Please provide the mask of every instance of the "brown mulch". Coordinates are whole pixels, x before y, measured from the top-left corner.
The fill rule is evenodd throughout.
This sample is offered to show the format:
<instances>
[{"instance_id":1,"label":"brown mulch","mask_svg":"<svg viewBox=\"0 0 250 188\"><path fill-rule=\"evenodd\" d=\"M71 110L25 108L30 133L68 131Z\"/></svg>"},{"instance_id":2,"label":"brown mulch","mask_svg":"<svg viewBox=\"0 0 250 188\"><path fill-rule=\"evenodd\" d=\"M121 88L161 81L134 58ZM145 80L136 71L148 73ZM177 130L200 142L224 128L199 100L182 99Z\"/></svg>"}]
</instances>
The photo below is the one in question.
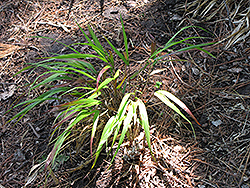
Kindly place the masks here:
<instances>
[{"instance_id":1,"label":"brown mulch","mask_svg":"<svg viewBox=\"0 0 250 188\"><path fill-rule=\"evenodd\" d=\"M157 163L153 160L143 138L143 132L136 138L134 146L124 143L116 158L113 166L107 171L110 160L103 153L95 169L89 172L90 166L85 159L89 156L88 140L79 154L69 159L70 148L62 152L61 158L53 172L53 176L46 179L43 171L39 174L34 182L26 187L34 187L43 186L47 180L47 187L195 187L203 188L208 187L237 187L246 188L250 187L250 122L249 118L250 100L250 42L249 37L242 42L236 44L227 50L223 49L224 43L205 48L216 57L215 59L199 51L190 51L184 54L175 54L170 58L182 61L172 61L168 59L154 68L162 71L147 78L145 73L152 71L148 69L141 73L140 80L131 80L132 84L138 84L138 89L144 92L143 98L147 103L151 126L151 135L152 147ZM100 12L100 2L95 0L83 1L75 1L68 20L69 1L21 1L6 1L0 1L0 104L0 187L23 187L27 180L28 174L31 168L45 159L53 146L48 145L54 118L53 113L48 113L52 106L57 105L55 101L42 104L24 116L21 121L14 120L10 123L5 123L22 109L17 108L5 114L14 105L38 95L41 91L37 90L27 95L28 86L39 74L40 69L31 74L25 72L13 77L13 75L24 67L30 62L38 62L40 57L49 56L53 53L62 54L73 52L62 45L47 39L33 38L29 36L43 36L52 38L67 44L85 41L75 21L79 23L82 28L87 32L87 24L93 24L98 37L107 36L118 49L123 48L121 25L119 19L119 12L123 17L125 27L129 40L129 50L131 62L130 70L131 74L142 67L150 53L150 44L155 41L158 47L165 44L181 27L198 24L187 16L183 19L183 12L174 11L175 4L181 3L181 0L171 0L167 1L155 0L123 1L105 0L103 12ZM162 83L160 88L171 92L181 99L192 111L202 126L194 125L197 138L193 138L193 133L185 128L186 122L152 97L157 81ZM228 23L222 21L211 23L199 23L200 26L214 33L215 38L196 28L190 28L183 33L181 37L200 36L207 36L211 38L193 41L194 43L214 41L220 40L229 33ZM87 49L78 45L77 50L84 53ZM118 66L122 69L122 64L117 62Z\"/></svg>"}]
</instances>

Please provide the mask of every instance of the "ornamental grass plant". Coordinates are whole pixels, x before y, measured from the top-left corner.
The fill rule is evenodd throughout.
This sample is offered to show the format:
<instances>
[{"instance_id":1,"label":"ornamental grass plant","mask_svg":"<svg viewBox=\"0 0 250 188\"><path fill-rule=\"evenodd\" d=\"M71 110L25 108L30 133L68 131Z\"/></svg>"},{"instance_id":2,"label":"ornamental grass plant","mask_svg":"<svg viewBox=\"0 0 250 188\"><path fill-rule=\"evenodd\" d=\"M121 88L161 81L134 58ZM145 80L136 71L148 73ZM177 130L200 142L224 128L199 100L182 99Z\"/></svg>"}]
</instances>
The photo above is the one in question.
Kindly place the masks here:
<instances>
[{"instance_id":1,"label":"ornamental grass plant","mask_svg":"<svg viewBox=\"0 0 250 188\"><path fill-rule=\"evenodd\" d=\"M134 91L128 91L128 87L131 80L139 76L141 72L149 67L153 69L156 64L160 63L167 57L173 54L180 53L194 49L200 50L212 56L214 56L201 47L213 44L214 43L207 43L192 45L187 41L202 37L190 37L180 40L176 40L177 36L186 29L193 26L186 27L177 32L162 48L157 49L151 48L151 55L147 60L145 66L138 70L133 75L129 74L128 69L130 65L129 57L128 40L126 35L123 21L121 16L121 22L124 44L124 52L121 52L104 36L112 51L104 48L91 27L88 26L90 37L80 28L87 41L86 43L75 43L71 45L62 44L66 47L70 48L74 53L49 57L37 63L33 63L17 73L18 74L27 70L34 70L41 67L46 71L37 77L34 82L30 85L30 91L41 87L45 88L42 94L35 98L17 104L14 108L21 106L23 109L7 122L9 123L15 119L20 120L27 113L35 107L46 101L57 101L59 105L54 106L52 110L58 112L53 124L51 139L50 143L54 145L52 150L44 161L34 166L31 170L26 185L31 183L41 168L49 169L51 176L53 173L53 166L58 154L70 144L76 142L78 153L85 138L90 140L90 149L87 163L91 163L93 169L104 146L108 147L112 149L118 139L118 145L112 158L111 165L125 138L132 143L134 139L142 130L145 131L145 139L154 159L154 154L151 149L149 118L147 114L147 106L140 97L141 93L136 89L136 85L133 85ZM185 104L172 94L167 91L159 90L153 94L163 103L172 109L187 121L191 125L194 137L195 139L195 131L193 125L180 110L178 106L188 113L193 120L198 124L199 123ZM89 46L95 53L89 54L81 53L74 48L75 45ZM123 70L118 69L115 64L115 57L119 57L123 64ZM91 62L98 60L103 62L103 67L98 70ZM187 46L174 51L173 49L180 44Z\"/></svg>"}]
</instances>

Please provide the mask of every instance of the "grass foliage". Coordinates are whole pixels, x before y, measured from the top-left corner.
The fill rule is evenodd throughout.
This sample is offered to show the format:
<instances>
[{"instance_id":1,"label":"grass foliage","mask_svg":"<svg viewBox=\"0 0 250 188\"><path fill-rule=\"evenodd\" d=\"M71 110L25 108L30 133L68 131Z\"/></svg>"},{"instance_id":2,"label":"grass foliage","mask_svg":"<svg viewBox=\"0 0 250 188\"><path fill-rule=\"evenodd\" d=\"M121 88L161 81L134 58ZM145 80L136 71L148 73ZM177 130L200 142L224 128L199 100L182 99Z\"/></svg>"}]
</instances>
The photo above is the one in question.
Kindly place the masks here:
<instances>
[{"instance_id":1,"label":"grass foliage","mask_svg":"<svg viewBox=\"0 0 250 188\"><path fill-rule=\"evenodd\" d=\"M75 43L74 45L90 46L96 52L93 54L83 54L74 49L72 46L65 45L74 51L74 53L49 57L38 63L34 63L17 73L23 72L28 69L35 69L41 67L47 70L42 74L30 85L30 91L45 86L45 92L34 99L30 99L15 106L15 108L22 105L23 109L12 118L9 122L16 118L20 119L31 110L45 101L56 100L61 104L56 106L59 111L54 123L52 137L57 132L56 139L51 142L55 145L44 163L46 169L53 164L57 156L64 146L74 139L74 131L80 126L82 129L91 133L90 142L90 153L93 161L92 168L95 166L104 145L113 147L118 138L118 146L112 159L111 165L125 138L132 142L141 130L141 127L145 132L145 138L152 155L150 136L150 128L146 106L142 100L133 93L126 93L126 81L137 76L150 65L160 63L163 58L174 53L178 53L194 49L200 50L212 56L213 55L201 48L213 43L193 45L186 42L197 37L190 37L179 41L175 41L176 36L189 27L183 28L171 38L163 48L157 49L153 49L149 58L145 66L130 77L126 71L129 64L129 56L128 43L122 18L121 19L122 28L124 40L125 51L121 52L105 37L105 39L114 52L108 51L103 47L90 26L88 28L90 35L89 37L80 26L79 26L88 43ZM180 111L175 104L184 110L199 124L193 115L183 102L167 91L159 90L154 95L165 104L171 108L182 117L191 124L195 138L195 132L191 122ZM115 56L120 58L124 64L125 73L115 67ZM89 59L94 60L98 59L102 61L105 66L99 70L94 67ZM186 47L175 51L171 50L171 47L185 43ZM97 135L97 130L101 131L100 139ZM162 52L168 52L163 56L161 56ZM32 171L38 173L33 167ZM65 100L70 97L70 101Z\"/></svg>"}]
</instances>

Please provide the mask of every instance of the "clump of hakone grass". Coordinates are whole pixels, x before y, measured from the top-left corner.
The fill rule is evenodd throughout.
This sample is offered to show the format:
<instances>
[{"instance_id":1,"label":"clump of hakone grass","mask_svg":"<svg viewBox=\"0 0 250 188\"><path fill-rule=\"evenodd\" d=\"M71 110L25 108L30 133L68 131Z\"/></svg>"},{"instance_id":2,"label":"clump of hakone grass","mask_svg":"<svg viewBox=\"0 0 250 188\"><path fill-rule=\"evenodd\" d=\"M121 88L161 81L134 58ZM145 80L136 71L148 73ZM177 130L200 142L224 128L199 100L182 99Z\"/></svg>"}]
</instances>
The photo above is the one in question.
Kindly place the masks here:
<instances>
[{"instance_id":1,"label":"clump of hakone grass","mask_svg":"<svg viewBox=\"0 0 250 188\"><path fill-rule=\"evenodd\" d=\"M69 46L64 44L67 47L74 51L75 53L50 57L38 63L34 63L17 73L30 69L35 69L39 67L43 67L47 70L36 79L31 85L30 90L43 86L47 86L48 90L36 98L28 100L13 107L24 106L23 110L16 114L9 122L14 119L19 118L19 120L27 113L36 106L46 101L53 100L58 100L61 104L57 106L59 113L54 122L52 137L59 128L64 128L62 132L50 143L54 143L54 147L44 162L34 166L31 170L26 184L30 184L40 169L45 165L45 169L49 168L54 162L58 154L74 137L70 136L78 124L83 128L83 130L91 132L90 145L90 154L93 161L92 169L97 161L104 144L108 145L111 140L111 149L120 132L118 146L112 159L111 164L126 136L131 139L143 128L145 132L145 138L152 155L150 139L150 127L146 107L142 100L133 93L126 93L126 83L137 76L149 66L154 67L155 63L160 63L166 56L194 49L200 50L212 56L212 55L201 47L213 44L209 43L194 45L187 43L187 41L193 39L202 37L190 37L178 41L174 41L177 35L191 26L183 28L170 39L163 48L152 50L145 66L130 77L126 71L126 67L124 73L115 67L114 58L112 52L105 50L89 25L88 28L91 37L87 36L80 26L79 26L88 43L76 43ZM184 110L199 124L187 106L172 94L163 90L157 90L154 95L190 123L195 138L195 132L191 122L184 116L174 103ZM121 22L124 40L125 52L123 53L119 52L108 39L104 37L117 56L124 62L124 67L129 66L128 44L123 22L121 16ZM72 47L74 45L86 45L92 48L96 54L88 54L80 53ZM106 65L98 72L95 68L87 59L99 59ZM93 144L97 129L103 131L97 144ZM179 44L186 44L187 47L174 51L170 48ZM66 96L72 96L72 101L66 102L62 99ZM61 85L52 85L59 81ZM93 154L93 145L95 145L95 154ZM166 52L165 55L161 56L161 52ZM114 110L116 115L112 115ZM133 95L134 100L131 99ZM137 131L133 132L132 129Z\"/></svg>"}]
</instances>

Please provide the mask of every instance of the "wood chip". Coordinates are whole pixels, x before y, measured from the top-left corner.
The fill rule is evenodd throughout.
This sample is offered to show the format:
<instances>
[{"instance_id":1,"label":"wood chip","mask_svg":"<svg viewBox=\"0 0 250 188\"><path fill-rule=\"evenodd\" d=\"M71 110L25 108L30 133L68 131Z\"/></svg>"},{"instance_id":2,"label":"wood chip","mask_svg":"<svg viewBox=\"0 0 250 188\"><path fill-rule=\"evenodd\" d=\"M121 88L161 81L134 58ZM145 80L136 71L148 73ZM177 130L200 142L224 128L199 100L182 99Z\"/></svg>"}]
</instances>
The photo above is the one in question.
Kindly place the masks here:
<instances>
[{"instance_id":1,"label":"wood chip","mask_svg":"<svg viewBox=\"0 0 250 188\"><path fill-rule=\"evenodd\" d=\"M10 55L17 50L21 48L18 46L6 44L0 43L0 59L6 57Z\"/></svg>"}]
</instances>

